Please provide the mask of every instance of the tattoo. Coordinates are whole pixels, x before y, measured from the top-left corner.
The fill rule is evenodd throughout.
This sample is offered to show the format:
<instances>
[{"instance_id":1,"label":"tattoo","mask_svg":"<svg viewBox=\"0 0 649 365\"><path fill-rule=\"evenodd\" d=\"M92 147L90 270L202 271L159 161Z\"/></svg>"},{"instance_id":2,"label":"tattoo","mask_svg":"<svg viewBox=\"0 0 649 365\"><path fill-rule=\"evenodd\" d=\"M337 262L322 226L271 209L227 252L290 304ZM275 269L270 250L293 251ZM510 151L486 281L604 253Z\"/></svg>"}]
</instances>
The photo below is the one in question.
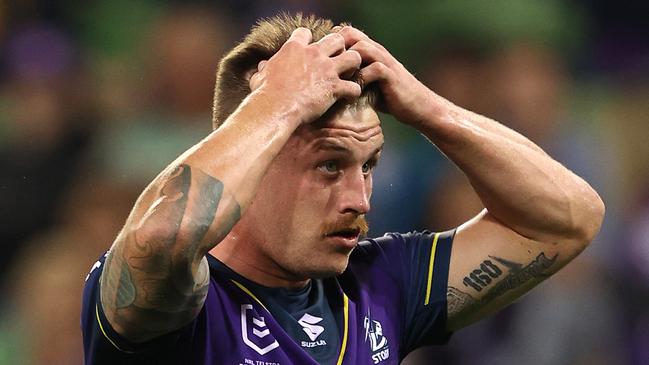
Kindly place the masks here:
<instances>
[{"instance_id":1,"label":"tattoo","mask_svg":"<svg viewBox=\"0 0 649 365\"><path fill-rule=\"evenodd\" d=\"M447 313L449 318L457 316L457 314L475 306L476 300L468 294L461 291L454 287L450 286L449 285L447 293Z\"/></svg>"},{"instance_id":2,"label":"tattoo","mask_svg":"<svg viewBox=\"0 0 649 365\"><path fill-rule=\"evenodd\" d=\"M546 257L544 253L540 253L534 261L524 267L520 264L496 257L493 258L509 269L509 274L484 296L483 301L488 302L495 298L500 296L508 291L519 287L530 280L537 278L547 278L549 275L543 273L556 261L558 254L550 259Z\"/></svg>"},{"instance_id":3,"label":"tattoo","mask_svg":"<svg viewBox=\"0 0 649 365\"><path fill-rule=\"evenodd\" d=\"M106 314L111 322L119 324L132 340L145 340L180 327L197 315L207 294L209 279L209 272L204 253L225 237L240 218L240 207L231 195L224 194L224 186L221 181L190 165L180 165L165 177L159 195L144 214L129 221L108 256L101 279L101 300Z\"/></svg>"},{"instance_id":4,"label":"tattoo","mask_svg":"<svg viewBox=\"0 0 649 365\"><path fill-rule=\"evenodd\" d=\"M135 300L135 288L133 284L130 272L129 266L124 261L122 264L119 281L118 287L119 289L116 297L116 301L115 305L117 309L127 307L132 304Z\"/></svg>"},{"instance_id":5,"label":"tattoo","mask_svg":"<svg viewBox=\"0 0 649 365\"><path fill-rule=\"evenodd\" d=\"M549 276L545 273L548 268L552 266L559 255L549 258L544 253L540 253L532 262L525 266L521 264L493 256L489 256L495 261L499 263L508 273L504 278L491 288L479 299L457 288L449 286L447 294L448 312L449 318L475 310L489 303L510 291L518 288L533 279L543 279ZM492 262L486 259L481 265L479 270L473 270L468 276L464 278L463 284L480 292L493 280L490 279L500 276L502 273L502 269L495 270L493 267L498 267ZM483 265L489 269L490 271L484 270ZM474 273L480 281L475 280ZM491 262L486 265L486 261ZM467 283L470 279L471 283Z\"/></svg>"},{"instance_id":6,"label":"tattoo","mask_svg":"<svg viewBox=\"0 0 649 365\"><path fill-rule=\"evenodd\" d=\"M480 267L474 270L467 276L463 279L463 283L465 286L469 286L473 288L479 292L485 287L491 283L492 279L496 279L502 274L502 270L491 261L490 260L486 260L481 263Z\"/></svg>"}]
</instances>

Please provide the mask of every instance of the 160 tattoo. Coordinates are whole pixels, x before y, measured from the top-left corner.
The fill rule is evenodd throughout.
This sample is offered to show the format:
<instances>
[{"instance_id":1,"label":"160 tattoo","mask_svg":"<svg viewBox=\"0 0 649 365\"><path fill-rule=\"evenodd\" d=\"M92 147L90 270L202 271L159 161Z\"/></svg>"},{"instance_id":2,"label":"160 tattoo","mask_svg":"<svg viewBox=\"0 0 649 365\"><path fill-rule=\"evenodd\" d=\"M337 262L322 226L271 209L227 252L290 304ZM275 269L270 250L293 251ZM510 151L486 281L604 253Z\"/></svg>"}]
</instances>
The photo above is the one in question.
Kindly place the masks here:
<instances>
[{"instance_id":1,"label":"160 tattoo","mask_svg":"<svg viewBox=\"0 0 649 365\"><path fill-rule=\"evenodd\" d=\"M463 284L468 287L471 287L479 292L485 287L492 282L492 279L496 279L504 272L490 260L486 260L481 263L480 267L474 270L467 276L463 280Z\"/></svg>"},{"instance_id":2,"label":"160 tattoo","mask_svg":"<svg viewBox=\"0 0 649 365\"><path fill-rule=\"evenodd\" d=\"M451 286L448 287L447 298L448 309L447 307L449 319L464 313L469 313L486 304L506 294L511 291L516 290L535 280L542 280L548 277L547 271L555 262L558 255L548 258L544 253L540 253L535 259L525 266L519 263L492 256L488 256L494 261L488 260L483 261L478 269L474 270L464 278L463 282L465 286L474 288L478 291L482 290L497 277L506 272L506 276L498 281L495 285L489 288L482 296L478 297ZM497 262L501 267L497 266L493 261ZM485 277L488 277L488 283ZM480 279L474 281L475 278Z\"/></svg>"}]
</instances>

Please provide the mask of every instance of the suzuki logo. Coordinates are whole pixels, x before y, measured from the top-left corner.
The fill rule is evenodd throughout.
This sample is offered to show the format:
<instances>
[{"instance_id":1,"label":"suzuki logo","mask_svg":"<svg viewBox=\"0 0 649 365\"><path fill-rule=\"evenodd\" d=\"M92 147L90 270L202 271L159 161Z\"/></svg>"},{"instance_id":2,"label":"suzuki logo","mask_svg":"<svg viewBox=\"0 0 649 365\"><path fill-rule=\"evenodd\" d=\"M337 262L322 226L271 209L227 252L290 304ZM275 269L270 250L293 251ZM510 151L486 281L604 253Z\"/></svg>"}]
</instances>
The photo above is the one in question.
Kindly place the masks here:
<instances>
[{"instance_id":1,"label":"suzuki logo","mask_svg":"<svg viewBox=\"0 0 649 365\"><path fill-rule=\"evenodd\" d=\"M319 317L313 316L307 313L306 312L298 322L303 328L304 331L312 341L315 341L318 336L324 331L324 327L316 324L320 322L324 319Z\"/></svg>"},{"instance_id":2,"label":"suzuki logo","mask_svg":"<svg viewBox=\"0 0 649 365\"><path fill-rule=\"evenodd\" d=\"M245 344L261 355L263 355L280 346L276 340L263 347L253 342L248 333L248 311L252 311L253 306L249 304L243 304L241 307L241 318L242 338ZM267 328L264 317L255 318L253 314L251 317L252 326L252 335L261 340L270 334L270 330ZM268 340L259 342L268 343Z\"/></svg>"}]
</instances>

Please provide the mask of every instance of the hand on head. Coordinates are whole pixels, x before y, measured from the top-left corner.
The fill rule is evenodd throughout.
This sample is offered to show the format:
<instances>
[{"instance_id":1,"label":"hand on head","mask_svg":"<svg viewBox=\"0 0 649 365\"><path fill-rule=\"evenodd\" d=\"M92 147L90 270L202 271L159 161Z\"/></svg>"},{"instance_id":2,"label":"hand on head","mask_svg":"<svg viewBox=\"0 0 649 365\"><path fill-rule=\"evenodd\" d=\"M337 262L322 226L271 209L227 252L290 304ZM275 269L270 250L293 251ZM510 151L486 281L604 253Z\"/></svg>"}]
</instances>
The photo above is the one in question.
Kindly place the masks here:
<instances>
[{"instance_id":1,"label":"hand on head","mask_svg":"<svg viewBox=\"0 0 649 365\"><path fill-rule=\"evenodd\" d=\"M363 88L372 83L378 83L382 96L381 103L378 110L392 114L403 123L415 125L424 118L431 103L433 93L418 80L379 43L373 40L360 30L350 26L335 26L331 33L316 42L312 42L311 30L304 28L297 28L287 41L275 55L268 60L260 60L256 72L250 77L250 87L253 92L266 85L285 100L292 100L303 113L303 123L309 123L322 115L339 99L355 100L360 96ZM355 75L358 82L350 81Z\"/></svg>"},{"instance_id":2,"label":"hand on head","mask_svg":"<svg viewBox=\"0 0 649 365\"><path fill-rule=\"evenodd\" d=\"M422 120L427 113L427 107L432 105L431 96L435 94L413 76L401 63L396 60L384 46L373 40L360 30L350 26L334 27L334 31L343 36L345 43L345 49L358 52L362 59L362 67L360 71L361 85L366 86L372 83L378 82L382 96L382 103L378 105L379 110L393 115L402 122L408 124L416 124Z\"/></svg>"},{"instance_id":3,"label":"hand on head","mask_svg":"<svg viewBox=\"0 0 649 365\"><path fill-rule=\"evenodd\" d=\"M311 31L305 28L297 28L278 52L268 60L259 62L257 72L252 75L250 81L251 90L256 91L266 88L284 100L296 103L296 107L302 114L302 123L308 123L323 115L338 99L348 99L353 100L359 97L362 91L358 84L345 78L359 69L361 62L360 54L353 50L346 50L344 37L336 33L329 34L318 41L311 43L312 37Z\"/></svg>"}]
</instances>

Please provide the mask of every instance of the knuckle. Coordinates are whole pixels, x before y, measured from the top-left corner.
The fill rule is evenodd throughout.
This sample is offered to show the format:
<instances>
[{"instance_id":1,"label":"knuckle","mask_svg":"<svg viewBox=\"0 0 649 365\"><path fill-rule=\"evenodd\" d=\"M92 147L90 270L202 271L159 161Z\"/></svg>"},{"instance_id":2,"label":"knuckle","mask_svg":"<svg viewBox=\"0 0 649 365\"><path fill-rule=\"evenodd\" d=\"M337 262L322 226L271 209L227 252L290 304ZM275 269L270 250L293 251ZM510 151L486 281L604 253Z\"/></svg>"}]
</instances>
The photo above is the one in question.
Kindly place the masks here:
<instances>
[{"instance_id":1,"label":"knuckle","mask_svg":"<svg viewBox=\"0 0 649 365\"><path fill-rule=\"evenodd\" d=\"M292 50L298 47L299 47L299 43L294 40L288 40L283 46L283 48L290 50Z\"/></svg>"},{"instance_id":2,"label":"knuckle","mask_svg":"<svg viewBox=\"0 0 649 365\"><path fill-rule=\"evenodd\" d=\"M346 26L342 26L338 31L339 34L346 34L350 32L353 28L348 25L344 25Z\"/></svg>"},{"instance_id":3,"label":"knuckle","mask_svg":"<svg viewBox=\"0 0 649 365\"><path fill-rule=\"evenodd\" d=\"M299 27L294 30L294 33L296 33L311 34L311 30L309 28L303 27Z\"/></svg>"},{"instance_id":4,"label":"knuckle","mask_svg":"<svg viewBox=\"0 0 649 365\"><path fill-rule=\"evenodd\" d=\"M356 50L352 50L354 49L347 51L353 59L355 62L360 64L362 61L362 57L360 53Z\"/></svg>"},{"instance_id":5,"label":"knuckle","mask_svg":"<svg viewBox=\"0 0 649 365\"><path fill-rule=\"evenodd\" d=\"M337 43L340 42L344 42L344 36L339 33L330 33L330 34L326 36L328 37L333 41Z\"/></svg>"},{"instance_id":6,"label":"knuckle","mask_svg":"<svg viewBox=\"0 0 649 365\"><path fill-rule=\"evenodd\" d=\"M356 34L360 33L360 31L352 26L350 25L345 25L342 30L340 30L350 34Z\"/></svg>"},{"instance_id":7,"label":"knuckle","mask_svg":"<svg viewBox=\"0 0 649 365\"><path fill-rule=\"evenodd\" d=\"M383 73L385 73L388 69L388 68L384 63L380 62L376 62L372 65L378 72Z\"/></svg>"},{"instance_id":8,"label":"knuckle","mask_svg":"<svg viewBox=\"0 0 649 365\"><path fill-rule=\"evenodd\" d=\"M306 50L307 54L312 57L316 57L320 55L321 53L321 52L318 48L314 47L307 47Z\"/></svg>"},{"instance_id":9,"label":"knuckle","mask_svg":"<svg viewBox=\"0 0 649 365\"><path fill-rule=\"evenodd\" d=\"M357 42L358 47L364 50L370 49L371 45L368 41L364 40L359 40L361 41Z\"/></svg>"}]
</instances>

